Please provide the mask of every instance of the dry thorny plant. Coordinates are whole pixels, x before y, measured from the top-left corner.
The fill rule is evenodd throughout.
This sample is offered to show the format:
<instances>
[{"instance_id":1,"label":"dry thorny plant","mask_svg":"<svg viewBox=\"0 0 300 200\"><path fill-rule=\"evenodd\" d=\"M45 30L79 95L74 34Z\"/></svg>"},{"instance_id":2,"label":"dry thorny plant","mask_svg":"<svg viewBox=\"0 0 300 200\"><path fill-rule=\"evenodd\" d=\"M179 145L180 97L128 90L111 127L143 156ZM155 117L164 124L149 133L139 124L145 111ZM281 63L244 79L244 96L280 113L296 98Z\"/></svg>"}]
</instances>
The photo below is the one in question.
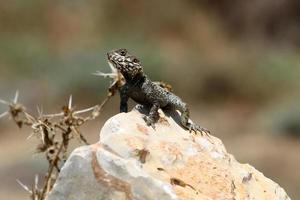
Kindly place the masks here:
<instances>
[{"instance_id":1,"label":"dry thorny plant","mask_svg":"<svg viewBox=\"0 0 300 200\"><path fill-rule=\"evenodd\" d=\"M26 111L25 106L18 102L19 93L17 91L13 100L11 102L0 99L0 103L4 104L8 106L8 111L0 114L0 118L4 117L8 115L16 124L20 129L24 126L28 126L32 129L32 133L27 137L30 138L34 136L38 138L40 143L36 147L38 153L44 153L45 156L48 162L48 169L45 175L44 182L41 189L38 182L39 178L36 174L34 185L30 188L25 185L18 180L17 181L25 190L29 192L32 200L43 200L51 190L57 178L61 168L67 158L67 152L70 142L73 138L77 138L81 143L88 144L87 140L81 132L80 127L87 122L93 120L99 116L102 109L109 99L114 95L118 88L124 84L124 80L120 74L112 68L112 73L108 73L96 72L94 75L102 76L112 78L113 80L108 90L108 94L101 104L82 110L75 110L72 104L72 96L70 96L68 104L63 106L61 112L56 114L44 114L42 109L38 108L38 115L34 116Z\"/></svg>"}]
</instances>

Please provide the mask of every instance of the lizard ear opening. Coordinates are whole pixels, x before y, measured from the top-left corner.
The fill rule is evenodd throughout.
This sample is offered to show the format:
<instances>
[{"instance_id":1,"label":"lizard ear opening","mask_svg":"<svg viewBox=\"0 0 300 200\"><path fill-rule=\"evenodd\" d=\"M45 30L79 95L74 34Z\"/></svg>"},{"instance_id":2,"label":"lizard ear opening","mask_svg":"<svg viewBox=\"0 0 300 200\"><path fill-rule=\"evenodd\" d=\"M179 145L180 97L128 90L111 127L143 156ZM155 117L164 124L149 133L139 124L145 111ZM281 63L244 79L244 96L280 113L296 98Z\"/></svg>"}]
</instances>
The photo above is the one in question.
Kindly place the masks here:
<instances>
[{"instance_id":1,"label":"lizard ear opening","mask_svg":"<svg viewBox=\"0 0 300 200\"><path fill-rule=\"evenodd\" d=\"M140 65L138 68L138 73L142 73L143 71L143 69Z\"/></svg>"}]
</instances>

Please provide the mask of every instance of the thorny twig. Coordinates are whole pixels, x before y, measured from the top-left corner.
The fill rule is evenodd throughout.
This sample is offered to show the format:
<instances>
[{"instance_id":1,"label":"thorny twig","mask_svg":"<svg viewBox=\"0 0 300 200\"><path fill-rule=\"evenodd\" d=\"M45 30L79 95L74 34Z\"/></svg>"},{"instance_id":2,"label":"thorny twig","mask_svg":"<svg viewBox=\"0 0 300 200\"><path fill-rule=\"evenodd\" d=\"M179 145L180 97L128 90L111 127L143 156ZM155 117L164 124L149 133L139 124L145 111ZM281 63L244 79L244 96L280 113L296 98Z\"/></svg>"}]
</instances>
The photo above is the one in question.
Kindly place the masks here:
<instances>
[{"instance_id":1,"label":"thorny twig","mask_svg":"<svg viewBox=\"0 0 300 200\"><path fill-rule=\"evenodd\" d=\"M37 174L35 177L34 186L33 184L32 189L30 189L19 180L17 180L17 181L21 187L29 193L30 193L30 196L32 200L40 200L42 198L41 195L40 189L38 188L38 184L39 178Z\"/></svg>"},{"instance_id":2,"label":"thorny twig","mask_svg":"<svg viewBox=\"0 0 300 200\"><path fill-rule=\"evenodd\" d=\"M31 189L18 180L17 181L28 193L29 191L32 200L44 200L46 196L51 190L59 174L61 165L66 161L69 142L72 138L76 138L81 142L88 144L87 140L80 131L80 126L81 126L88 121L93 120L99 116L103 108L108 101L124 83L124 80L120 74L112 68L112 73L106 74L99 72L95 73L98 75L112 78L113 80L108 90L108 94L101 104L82 110L75 110L72 105L73 98L71 95L67 106L63 106L61 112L54 114L43 114L42 109L38 108L38 116L36 117L28 113L23 105L18 102L19 92L17 91L14 98L11 102L0 99L0 103L8 106L9 110L1 114L0 115L0 119L10 114L10 116L19 128L21 128L26 125L32 128L33 132L28 137L28 139L34 136L40 139L40 144L38 144L36 148L38 153L44 153L48 163L48 169L43 184L43 188L38 188L38 176L35 177L35 182ZM86 117L79 116L85 113L91 113Z\"/></svg>"},{"instance_id":3,"label":"thorny twig","mask_svg":"<svg viewBox=\"0 0 300 200\"><path fill-rule=\"evenodd\" d=\"M52 161L48 169L48 171L45 179L43 188L41 194L41 199L45 199L43 198L45 197L47 193L49 193L52 188L53 184L50 182L52 182L51 179L53 175L54 166L57 166L57 164L59 161L59 154L60 154L62 150L64 145L62 144L64 143L61 143L59 148ZM56 180L56 177L55 178Z\"/></svg>"}]
</instances>

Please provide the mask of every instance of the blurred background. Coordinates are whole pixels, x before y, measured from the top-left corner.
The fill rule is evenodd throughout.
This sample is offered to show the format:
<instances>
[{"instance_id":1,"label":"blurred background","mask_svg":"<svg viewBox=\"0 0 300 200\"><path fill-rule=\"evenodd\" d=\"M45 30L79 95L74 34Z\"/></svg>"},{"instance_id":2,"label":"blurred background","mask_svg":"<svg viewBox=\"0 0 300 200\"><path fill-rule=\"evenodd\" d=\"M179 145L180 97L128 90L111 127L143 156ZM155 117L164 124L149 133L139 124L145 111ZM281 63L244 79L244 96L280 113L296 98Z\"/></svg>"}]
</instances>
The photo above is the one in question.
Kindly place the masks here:
<instances>
[{"instance_id":1,"label":"blurred background","mask_svg":"<svg viewBox=\"0 0 300 200\"><path fill-rule=\"evenodd\" d=\"M34 0L0 0L0 99L11 100L16 90L20 90L20 102L26 105L29 112L36 113L36 106L42 106L46 113L58 112L72 93L75 106L79 109L89 107L104 100L109 80L90 75L97 70L109 72L105 54L109 49L126 48L140 59L148 76L153 80L162 80L172 85L176 94L180 96L190 105L193 120L212 131L213 135L222 139L228 151L234 155L239 162L251 164L285 189L292 199L300 199L300 55L300 0L255 0L251 1L225 0L214 1L202 0L171 1L113 0L88 1L78 0L48 0L44 1ZM16 178L28 185L32 184L35 173L43 176L47 167L43 155L34 154L36 140L25 140L30 133L29 129L19 130L12 121L6 118L0 120L0 199L25 199L29 195L17 184ZM118 112L118 95L104 108L105 112L95 121L84 127L84 133L90 143L97 142L100 128L107 119ZM6 106L0 105L0 114L6 110ZM75 142L74 147L81 145Z\"/></svg>"}]
</instances>

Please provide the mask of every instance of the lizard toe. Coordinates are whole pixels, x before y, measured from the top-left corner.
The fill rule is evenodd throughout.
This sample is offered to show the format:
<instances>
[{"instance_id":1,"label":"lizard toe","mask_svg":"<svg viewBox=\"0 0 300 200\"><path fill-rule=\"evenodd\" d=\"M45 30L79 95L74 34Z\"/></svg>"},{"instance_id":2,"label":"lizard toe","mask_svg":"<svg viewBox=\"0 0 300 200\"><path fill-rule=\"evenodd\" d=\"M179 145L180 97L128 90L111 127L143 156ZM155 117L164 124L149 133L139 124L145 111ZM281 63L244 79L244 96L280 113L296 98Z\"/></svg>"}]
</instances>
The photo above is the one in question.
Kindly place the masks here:
<instances>
[{"instance_id":1,"label":"lizard toe","mask_svg":"<svg viewBox=\"0 0 300 200\"><path fill-rule=\"evenodd\" d=\"M200 126L193 124L191 124L189 129L191 133L192 130L195 134L196 134L200 132L200 133L203 137L203 135L209 136L210 132L209 130Z\"/></svg>"},{"instance_id":2,"label":"lizard toe","mask_svg":"<svg viewBox=\"0 0 300 200\"><path fill-rule=\"evenodd\" d=\"M155 131L155 124L153 120L149 117L145 115L146 116L143 116L144 121L146 122L147 126L151 126Z\"/></svg>"},{"instance_id":3,"label":"lizard toe","mask_svg":"<svg viewBox=\"0 0 300 200\"><path fill-rule=\"evenodd\" d=\"M204 135L209 136L210 135L210 131L209 130L205 128L199 127L199 130L203 136Z\"/></svg>"}]
</instances>

